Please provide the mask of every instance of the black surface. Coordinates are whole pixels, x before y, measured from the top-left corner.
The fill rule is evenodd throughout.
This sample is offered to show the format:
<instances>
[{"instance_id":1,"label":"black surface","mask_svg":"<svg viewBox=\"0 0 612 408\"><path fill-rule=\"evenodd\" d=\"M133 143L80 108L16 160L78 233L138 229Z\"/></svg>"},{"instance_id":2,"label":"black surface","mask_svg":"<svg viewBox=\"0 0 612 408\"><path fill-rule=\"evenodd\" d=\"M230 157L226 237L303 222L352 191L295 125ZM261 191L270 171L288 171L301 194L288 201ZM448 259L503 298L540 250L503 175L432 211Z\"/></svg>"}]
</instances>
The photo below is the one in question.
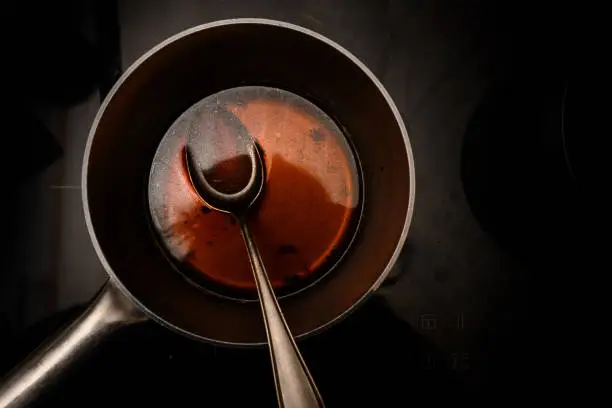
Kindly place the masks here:
<instances>
[{"instance_id":1,"label":"black surface","mask_svg":"<svg viewBox=\"0 0 612 408\"><path fill-rule=\"evenodd\" d=\"M339 326L304 343L304 352L329 406L355 405L371 398L383 398L370 406L409 406L416 400L458 399L467 391L473 396L497 395L500 400L532 396L534 392L548 396L569 394L576 386L566 386L577 372L569 365L587 349L581 345L592 334L580 332L579 281L590 281L593 273L584 258L589 239L576 218L579 205L556 206L561 195L575 193L565 185L567 167L557 167L559 156L542 141L555 131L538 132L536 128L551 121L546 112L557 114L559 86L568 72L575 81L577 64L586 72L593 64L578 23L582 14L534 2L500 1L368 1L337 1L314 2L211 2L197 7L152 1L124 12L128 15L148 17L153 23L141 30L122 27L139 45L148 44L137 35L150 35L152 44L189 25L235 16L261 16L290 20L324 33L354 52L383 80L407 122L416 160L417 188L415 214L404 259L404 273L388 283L395 307L419 320L399 319L381 301L373 300ZM98 405L121 404L124 398L144 405L174 398L176 405L203 405L211 398L219 398L212 406L250 405L273 406L274 398L266 352L218 349L194 343L150 323L121 333L98 350L40 404L69 406ZM11 335L1 354L3 372L56 325L57 321ZM421 317L432 310L440 311L438 324L466 310L466 330L458 335L457 330L424 330ZM168 17L166 28L154 24L162 14L185 15L185 27ZM571 140L572 146L585 146L576 129Z\"/></svg>"},{"instance_id":2,"label":"black surface","mask_svg":"<svg viewBox=\"0 0 612 408\"><path fill-rule=\"evenodd\" d=\"M530 260L540 252L543 242L563 241L571 238L574 229L569 225L574 219L578 187L567 164L562 128L564 113L563 100L569 78L544 76L530 82L510 83L486 96L474 115L467 129L462 152L462 177L464 189L473 213L487 232L498 239L505 248Z\"/></svg>"},{"instance_id":3,"label":"black surface","mask_svg":"<svg viewBox=\"0 0 612 408\"><path fill-rule=\"evenodd\" d=\"M14 154L23 155L28 157L27 165L23 162L11 169L9 160L5 160L9 187L13 191L19 185L45 169L63 154L62 148L55 137L26 105L18 100L12 105L7 106L6 114L11 121L11 132L4 136L4 151L7 156Z\"/></svg>"},{"instance_id":4,"label":"black surface","mask_svg":"<svg viewBox=\"0 0 612 408\"><path fill-rule=\"evenodd\" d=\"M12 79L8 84L10 90L30 103L46 106L70 106L83 100L100 87L103 93L107 92L111 84L119 77L120 61L116 1L91 0L80 2L69 0L50 2L39 0L33 0L28 2L18 2L10 5L5 12L5 28L18 34L18 38L6 42L7 76Z\"/></svg>"},{"instance_id":5,"label":"black surface","mask_svg":"<svg viewBox=\"0 0 612 408\"><path fill-rule=\"evenodd\" d=\"M101 346L44 396L39 406L82 406L85 400L88 406L114 405L118 403L156 404L162 401L172 401L172 406L251 406L256 400L258 406L275 406L275 394L267 349L243 350L220 348L187 340L152 323L146 323L119 332ZM462 396L458 373L463 363L450 360L437 352L433 346L413 331L410 326L393 315L381 298L373 298L350 318L330 331L301 343L300 347L327 405L331 407L355 406L369 399L378 406L392 406L406 397L406 384L427 398L430 402L455 401ZM12 354L5 354L0 367L0 373L19 360L51 331L83 309L77 307L40 323L7 347Z\"/></svg>"}]
</instances>

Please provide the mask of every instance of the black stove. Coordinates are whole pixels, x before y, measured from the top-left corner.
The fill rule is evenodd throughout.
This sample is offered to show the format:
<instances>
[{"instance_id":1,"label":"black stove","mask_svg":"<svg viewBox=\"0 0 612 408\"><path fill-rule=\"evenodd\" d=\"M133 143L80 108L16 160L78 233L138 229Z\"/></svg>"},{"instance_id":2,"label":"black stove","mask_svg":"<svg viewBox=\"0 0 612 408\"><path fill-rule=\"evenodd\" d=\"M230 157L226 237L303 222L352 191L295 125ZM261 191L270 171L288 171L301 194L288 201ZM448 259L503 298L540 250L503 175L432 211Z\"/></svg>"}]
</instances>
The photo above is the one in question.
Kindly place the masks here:
<instances>
[{"instance_id":1,"label":"black stove","mask_svg":"<svg viewBox=\"0 0 612 408\"><path fill-rule=\"evenodd\" d=\"M58 9L35 8L41 21L40 38L58 26L75 28L46 46L62 48L67 68L79 64L92 75L70 76L47 48L47 64L59 66L45 79L29 80L37 73L26 68L11 87L30 137L18 140L17 152L39 145L33 166L14 179L8 221L13 244L9 251L10 267L0 273L0 373L5 373L48 335L81 311L106 278L87 236L80 201L80 165L89 127L102 97L121 71L156 43L186 28L218 19L249 16L284 20L322 33L354 53L382 80L405 119L414 152L416 171L416 205L408 242L393 273L374 297L347 319L326 332L299 344L329 407L372 401L377 406L405 406L414 400L451 401L498 392L521 396L536 389L536 380L551 359L545 348L551 338L549 319L540 317L558 303L554 295L543 309L533 299L560 264L570 265L578 259L573 220L576 180L567 161L559 116L571 76L559 55L568 52L561 24L548 23L546 33L537 35L547 13L536 10L525 16L521 2L489 2L340 0L293 2L259 1L134 1L117 3L93 0L76 5L69 2ZM70 406L168 402L183 406L215 400L211 405L238 406L253 404L272 407L276 402L267 350L229 349L193 342L150 322L117 333L89 356L38 403L42 406ZM59 93L56 80L75 84L72 94ZM16 18L23 18L27 10L16 10ZM560 260L554 255L565 251L569 255Z\"/></svg>"}]
</instances>

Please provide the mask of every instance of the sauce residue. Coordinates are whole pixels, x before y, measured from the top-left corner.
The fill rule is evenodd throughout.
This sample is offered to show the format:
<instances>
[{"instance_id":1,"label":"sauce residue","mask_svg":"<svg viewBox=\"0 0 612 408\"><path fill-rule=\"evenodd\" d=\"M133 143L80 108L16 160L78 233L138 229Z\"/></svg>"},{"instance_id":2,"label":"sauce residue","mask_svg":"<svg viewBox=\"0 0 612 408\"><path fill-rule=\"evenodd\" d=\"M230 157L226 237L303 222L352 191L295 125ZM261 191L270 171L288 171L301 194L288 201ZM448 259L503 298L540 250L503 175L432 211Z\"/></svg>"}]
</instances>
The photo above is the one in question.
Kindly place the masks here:
<instances>
[{"instance_id":1,"label":"sauce residue","mask_svg":"<svg viewBox=\"0 0 612 408\"><path fill-rule=\"evenodd\" d=\"M290 92L268 87L240 87L227 90L206 98L189 109L173 124L160 143L152 166L149 183L149 204L153 223L161 244L177 268L192 280L212 287L252 291L255 286L244 244L238 226L232 216L212 210L203 203L191 185L185 166L183 150L189 128L210 119L220 107L234 114L261 147L266 173L264 190L255 209L250 214L249 223L274 288L295 288L317 277L337 261L354 233L360 212L360 182L356 159L345 137L335 123L315 105Z\"/></svg>"}]
</instances>

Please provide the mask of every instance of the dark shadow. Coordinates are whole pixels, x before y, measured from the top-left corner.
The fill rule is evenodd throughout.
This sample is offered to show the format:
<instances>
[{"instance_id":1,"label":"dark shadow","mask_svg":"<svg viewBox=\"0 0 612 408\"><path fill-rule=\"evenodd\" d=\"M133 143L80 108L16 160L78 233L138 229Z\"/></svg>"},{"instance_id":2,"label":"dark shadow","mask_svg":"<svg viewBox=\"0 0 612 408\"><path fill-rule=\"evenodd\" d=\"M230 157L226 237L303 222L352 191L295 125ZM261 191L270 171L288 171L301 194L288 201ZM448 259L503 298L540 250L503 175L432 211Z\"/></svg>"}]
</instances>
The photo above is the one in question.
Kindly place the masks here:
<instances>
[{"instance_id":1,"label":"dark shadow","mask_svg":"<svg viewBox=\"0 0 612 408\"><path fill-rule=\"evenodd\" d=\"M464 191L472 212L484 230L497 239L503 246L524 258L534 257L542 249L544 243L562 242L571 236L571 229L567 225L578 217L575 206L577 191L565 158L564 143L561 130L562 116L562 104L565 87L564 79L551 76L530 82L517 81L495 90L485 98L473 116L467 128L463 144L461 173Z\"/></svg>"},{"instance_id":2,"label":"dark shadow","mask_svg":"<svg viewBox=\"0 0 612 408\"><path fill-rule=\"evenodd\" d=\"M591 338L570 324L592 314L592 309L582 310L586 297L592 297L592 277L598 270L591 267L595 239L587 227L587 221L596 211L585 211L592 203L580 188L575 172L577 163L569 160L579 155L574 144L568 142L567 135L583 144L600 135L601 128L594 130L593 111L594 99L583 97L573 101L575 110L566 110L568 85L582 87L588 83L590 89L598 89L600 79L592 73L573 71L573 62L592 68L574 53L571 46L561 41L564 37L558 35L544 54L560 50L561 57L540 55L542 47L528 47L521 42L506 81L487 94L472 117L466 130L462 151L461 174L464 191L472 213L482 228L510 254L516 255L525 268L514 273L511 277L515 284L499 318L487 323L486 335L480 348L486 357L486 372L497 382L489 384L491 390L501 390L521 378L519 391L547 395L554 394L566 389L565 384L572 386L576 373L582 373L574 362L592 349ZM563 126L570 118L581 125L579 134L565 134ZM559 357L565 349L573 351L566 358ZM535 45L542 38L526 37Z\"/></svg>"},{"instance_id":3,"label":"dark shadow","mask_svg":"<svg viewBox=\"0 0 612 408\"><path fill-rule=\"evenodd\" d=\"M119 37L116 1L89 0L82 2L67 0L52 2L36 0L29 2L19 2L9 5L5 17L5 27L11 32L15 33L7 43L6 54L9 77L9 92L39 106L67 106L80 102L100 86L104 95L120 74Z\"/></svg>"},{"instance_id":4,"label":"dark shadow","mask_svg":"<svg viewBox=\"0 0 612 408\"><path fill-rule=\"evenodd\" d=\"M64 378L39 402L39 406L81 407L85 398L90 406L102 406L115 403L120 396L122 403L136 402L142 406L170 400L177 406L191 406L200 403L216 407L277 406L267 349L239 349L219 348L185 339L153 323L147 323L121 331L102 344L68 376ZM321 334L299 344L328 407L365 406L390 407L407 406L416 399L434 403L445 401L458 402L462 394L459 380L448 359L444 357L406 323L396 317L382 298L374 297L341 323ZM7 345L11 352L10 362L20 361L39 340L56 329L78 310L71 310L44 321ZM4 359L0 373L5 373L10 365Z\"/></svg>"}]
</instances>

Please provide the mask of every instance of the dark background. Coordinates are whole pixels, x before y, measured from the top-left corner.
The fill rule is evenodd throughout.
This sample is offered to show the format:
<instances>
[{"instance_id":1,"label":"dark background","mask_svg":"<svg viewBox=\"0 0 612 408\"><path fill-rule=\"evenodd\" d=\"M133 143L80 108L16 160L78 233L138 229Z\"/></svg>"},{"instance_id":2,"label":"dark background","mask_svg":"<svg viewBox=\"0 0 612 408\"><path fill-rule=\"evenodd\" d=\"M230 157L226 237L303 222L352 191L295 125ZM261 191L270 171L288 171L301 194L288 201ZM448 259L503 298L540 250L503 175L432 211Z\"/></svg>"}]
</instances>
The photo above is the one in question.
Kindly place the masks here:
<instances>
[{"instance_id":1,"label":"dark background","mask_svg":"<svg viewBox=\"0 0 612 408\"><path fill-rule=\"evenodd\" d=\"M8 166L7 262L0 275L0 373L5 373L51 332L81 309L106 279L92 248L83 220L80 198L80 167L88 130L102 98L123 70L149 48L169 36L194 25L231 17L262 17L288 21L322 33L354 53L379 77L396 103L408 127L416 163L416 205L408 242L394 273L375 297L347 320L323 334L300 344L328 406L363 404L382 406L408 406L416 399L428 402L494 396L505 399L572 392L563 386L576 372L569 368L576 355L575 331L567 326L577 312L577 285L568 296L571 269L588 269L582 260L586 240L578 215L585 169L580 165L591 129L582 123L591 99L583 96L597 78L592 68L600 52L582 28L595 10L524 1L447 0L173 1L91 1L32 2L10 6L6 27L12 35L6 37L8 122L14 128L5 138L6 150L22 163ZM122 331L100 347L40 402L41 406L106 405L127 399L142 404L172 399L179 405L274 405L275 397L266 350L230 350L194 343L150 323Z\"/></svg>"}]
</instances>

